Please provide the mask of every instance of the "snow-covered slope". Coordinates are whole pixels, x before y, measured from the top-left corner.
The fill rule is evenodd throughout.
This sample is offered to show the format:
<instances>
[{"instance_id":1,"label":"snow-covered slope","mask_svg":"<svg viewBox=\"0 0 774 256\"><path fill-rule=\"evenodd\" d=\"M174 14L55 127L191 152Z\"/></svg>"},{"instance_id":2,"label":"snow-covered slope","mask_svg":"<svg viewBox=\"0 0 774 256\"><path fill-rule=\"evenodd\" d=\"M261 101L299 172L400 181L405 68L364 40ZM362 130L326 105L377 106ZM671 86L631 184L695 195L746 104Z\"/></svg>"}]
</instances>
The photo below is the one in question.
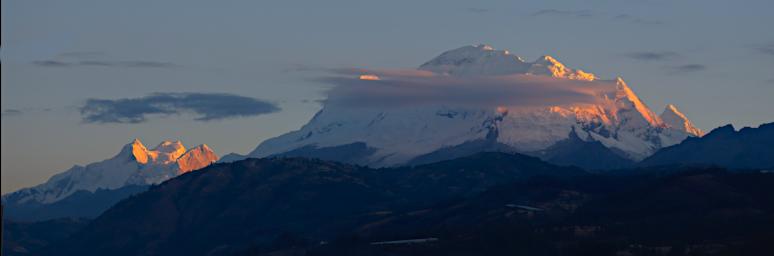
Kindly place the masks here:
<instances>
[{"instance_id":1,"label":"snow-covered slope","mask_svg":"<svg viewBox=\"0 0 774 256\"><path fill-rule=\"evenodd\" d=\"M700 132L680 113L683 123L678 122L668 115L668 123L650 110L622 79L602 80L593 74L567 67L551 56L544 56L533 62L527 62L507 51L496 50L486 45L473 45L448 51L420 66L419 71L431 72L432 76L448 78L505 77L509 79L530 79L530 77L569 82L578 87L602 86L608 89L595 92L593 103L568 101L549 106L539 105L525 105L518 102L488 106L475 106L446 102L416 106L354 107L327 101L324 107L301 129L264 141L248 156L261 157L277 155L302 155L317 156L328 149L337 151L332 155L328 152L326 157L373 166L388 166L406 164L419 157L455 147L472 148L466 145L488 145L483 150L501 149L505 148L522 153L539 152L568 137L573 128L581 139L588 141L598 141L607 147L633 160L643 159L663 147L678 143L688 136L700 136ZM355 160L338 156L362 155Z\"/></svg>"},{"instance_id":2,"label":"snow-covered slope","mask_svg":"<svg viewBox=\"0 0 774 256\"><path fill-rule=\"evenodd\" d=\"M190 171L202 168L218 160L218 156L206 145L200 145L187 151L180 141L165 141L149 151L139 140L135 140L124 146L118 154L112 158L84 166L75 166L64 172L54 175L46 182L37 186L20 190L3 196L3 202L20 204L29 203L39 203L46 204L56 202L82 190L92 192L98 189L117 189L129 185L145 185L156 184Z\"/></svg>"},{"instance_id":3,"label":"snow-covered slope","mask_svg":"<svg viewBox=\"0 0 774 256\"><path fill-rule=\"evenodd\" d=\"M587 73L581 70L576 70L568 68L551 56L543 56L534 62L526 62L520 57L512 54L506 50L495 50L490 46L481 44L477 45L465 46L457 49L445 52L439 56L421 65L418 69L428 71L439 74L443 74L459 76L469 76L523 74L545 75L555 77L582 80L595 80L596 78L593 74Z\"/></svg>"},{"instance_id":4,"label":"snow-covered slope","mask_svg":"<svg viewBox=\"0 0 774 256\"><path fill-rule=\"evenodd\" d=\"M692 122L672 104L668 104L665 109L660 116L660 117L665 124L676 129L683 130L691 135L699 137L703 136L704 132L698 128L694 126Z\"/></svg>"}]
</instances>

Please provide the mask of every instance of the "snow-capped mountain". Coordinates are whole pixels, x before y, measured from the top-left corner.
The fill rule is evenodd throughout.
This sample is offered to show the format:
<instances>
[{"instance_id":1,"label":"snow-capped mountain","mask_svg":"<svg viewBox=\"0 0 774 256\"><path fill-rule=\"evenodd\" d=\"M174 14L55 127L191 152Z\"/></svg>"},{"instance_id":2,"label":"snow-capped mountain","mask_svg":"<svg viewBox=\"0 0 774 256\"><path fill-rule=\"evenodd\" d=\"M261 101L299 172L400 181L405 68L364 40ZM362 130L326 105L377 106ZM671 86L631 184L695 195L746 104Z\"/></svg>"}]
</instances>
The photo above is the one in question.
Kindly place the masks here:
<instances>
[{"instance_id":1,"label":"snow-capped mountain","mask_svg":"<svg viewBox=\"0 0 774 256\"><path fill-rule=\"evenodd\" d=\"M569 138L571 131L584 141L597 141L614 152L633 160L643 159L663 147L678 143L689 136L701 136L702 132L671 104L660 117L651 111L622 79L603 80L591 73L567 67L551 56L544 56L533 62L527 62L508 51L494 49L486 45L472 45L448 51L420 66L418 72L430 73L432 77L447 79L496 79L504 77L511 79L541 79L570 83L580 91L594 86L608 88L592 92L593 102L568 101L550 105L526 105L516 102L487 106L457 105L454 101L415 106L355 107L336 103L330 97L321 110L301 129L265 141L249 154L250 157L284 156L311 156L374 166L387 166L417 163L417 159L444 158L477 151L506 150L537 155L556 143ZM378 75L363 74L359 80L383 80ZM476 85L470 85L472 91Z\"/></svg>"},{"instance_id":2,"label":"snow-capped mountain","mask_svg":"<svg viewBox=\"0 0 774 256\"><path fill-rule=\"evenodd\" d=\"M75 166L64 172L54 175L45 183L32 187L23 189L3 196L3 201L12 204L22 204L29 203L50 204L61 200L79 191L94 192L98 190L112 190L131 185L150 185L159 183L184 173L202 168L218 160L218 156L205 144L187 150L180 141L164 141L154 148L149 150L137 138L130 143L125 145L117 155L109 159L83 166Z\"/></svg>"}]
</instances>

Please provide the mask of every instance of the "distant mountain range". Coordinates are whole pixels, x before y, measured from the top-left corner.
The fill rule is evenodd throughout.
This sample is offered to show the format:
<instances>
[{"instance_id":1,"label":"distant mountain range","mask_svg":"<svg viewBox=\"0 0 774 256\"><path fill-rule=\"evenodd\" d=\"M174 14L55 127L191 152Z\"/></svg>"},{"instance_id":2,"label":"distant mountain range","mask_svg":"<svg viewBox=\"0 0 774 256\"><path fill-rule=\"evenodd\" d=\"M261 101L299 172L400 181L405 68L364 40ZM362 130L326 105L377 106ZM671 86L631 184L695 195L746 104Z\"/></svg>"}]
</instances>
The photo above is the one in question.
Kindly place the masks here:
<instances>
[{"instance_id":1,"label":"distant mountain range","mask_svg":"<svg viewBox=\"0 0 774 256\"><path fill-rule=\"evenodd\" d=\"M202 168L218 160L218 156L205 144L187 150L180 141L164 141L150 151L139 140L135 140L125 145L117 155L109 159L84 166L75 166L64 172L54 175L45 183L4 195L2 199L6 211L4 217L20 220L37 220L61 217L94 217L118 201L132 194L143 191L150 185L154 185L184 173Z\"/></svg>"},{"instance_id":2,"label":"distant mountain range","mask_svg":"<svg viewBox=\"0 0 774 256\"><path fill-rule=\"evenodd\" d=\"M54 243L65 239L85 227L90 221L89 219L67 218L56 219L36 222L18 221L3 219L3 234L2 255L38 255L41 249Z\"/></svg>"},{"instance_id":3,"label":"distant mountain range","mask_svg":"<svg viewBox=\"0 0 774 256\"><path fill-rule=\"evenodd\" d=\"M116 203L132 195L146 191L150 185L129 185L115 189L98 189L93 192L84 190L80 190L60 200L50 203L42 203L30 201L22 203L11 200L4 204L5 208L5 213L4 218L19 221L36 221L75 217L82 218L94 218L98 216Z\"/></svg>"},{"instance_id":4,"label":"distant mountain range","mask_svg":"<svg viewBox=\"0 0 774 256\"><path fill-rule=\"evenodd\" d=\"M84 228L42 250L44 255L189 255L193 254L214 255L246 254L251 255L499 255L506 252L520 251L532 255L552 255L604 248L605 252L648 251L663 245L689 247L698 252L718 250L726 252L765 246L764 239L772 235L774 175L762 173L729 173L717 170L687 169L667 175L593 175L576 168L555 166L529 156L501 153L479 153L471 156L419 166L375 169L333 162L300 158L251 159L230 163L216 164L197 172L185 174L118 203ZM428 237L439 239L436 244L382 246L371 243Z\"/></svg>"},{"instance_id":5,"label":"distant mountain range","mask_svg":"<svg viewBox=\"0 0 774 256\"><path fill-rule=\"evenodd\" d=\"M118 155L110 159L83 167L77 166L53 177L48 182L32 188L23 189L3 196L3 201L6 207L6 218L24 221L33 221L69 217L79 217L94 218L120 200L146 190L149 186L198 168L204 167L218 160L217 156L205 144L186 151L180 142L165 141L150 151L136 140L125 146ZM541 151L529 153L556 165L580 167L587 170L624 169L637 167L666 166L714 166L733 169L774 169L774 152L769 145L774 144L774 123L768 123L756 128L746 128L736 131L730 125L718 128L702 137L690 138L679 144L667 147L639 163L632 161L597 141L581 139L573 129L569 137ZM419 165L468 156L484 151L495 151L518 155L516 150L489 138L448 148L415 159L407 165ZM367 145L362 142L319 150L309 146L278 155L282 157L310 157L328 161L351 162L364 156L356 153L368 151ZM219 161L225 162L237 161L245 157L231 153ZM121 174L124 178L116 177L115 173Z\"/></svg>"},{"instance_id":6,"label":"distant mountain range","mask_svg":"<svg viewBox=\"0 0 774 256\"><path fill-rule=\"evenodd\" d=\"M691 138L677 145L668 147L639 163L623 158L598 142L584 141L573 132L568 138L543 151L534 153L559 164L571 162L575 165L621 167L617 171L589 173L580 168L552 165L537 158L516 153L467 151L463 148L451 149L448 154L464 155L455 159L400 167L375 169L341 163L342 157L352 157L347 151L366 147L362 143L339 147L339 151L326 151L322 160L286 156L215 164L146 189L148 185L126 185L117 189L81 190L61 200L46 204L9 204L6 213L23 217L16 220L34 220L76 216L97 217L88 227L62 220L37 225L18 224L18 231L31 237L9 240L23 250L56 254L64 252L81 255L131 255L143 252L158 254L267 252L301 246L327 256L339 251L355 251L354 255L389 253L391 248L374 248L360 240L339 240L347 234L379 241L420 237L424 234L467 234L473 232L500 234L495 227L513 225L510 220L493 214L517 215L517 221L532 221L536 208L547 213L538 223L559 231L537 236L546 249L557 248L549 242L571 233L604 227L605 245L620 249L629 246L613 242L634 234L629 231L643 228L636 219L657 215L647 208L662 212L665 219L655 219L647 224L651 229L636 233L637 239L667 239L653 232L665 230L688 211L717 212L731 211L739 214L721 215L723 221L749 221L761 227L774 224L760 220L774 214L764 201L771 199L766 188L774 187L770 176L772 123L736 131L730 126L721 127L700 138ZM759 246L753 238L766 235L765 229L733 229L712 218L692 219L691 225L716 225L726 231L733 230L752 237L726 236L699 236L697 227L670 237L683 244L704 241L722 241L723 246L741 243L745 246L725 248L729 250ZM29 229L46 227L70 233L54 237ZM442 252L448 253L451 244L472 242L461 237L447 237ZM621 218L626 227L614 227L600 216ZM478 231L456 229L473 225L470 221L484 223ZM716 167L732 168L732 173L702 169ZM317 247L312 244L332 240L330 247ZM456 223L455 229L446 229L439 223ZM649 198L647 202L631 203L631 198ZM495 244L488 244L493 250L510 251ZM514 232L536 232L512 226ZM655 202L671 202L661 209ZM618 209L629 209L624 217ZM551 183L541 183L546 177Z\"/></svg>"}]
</instances>

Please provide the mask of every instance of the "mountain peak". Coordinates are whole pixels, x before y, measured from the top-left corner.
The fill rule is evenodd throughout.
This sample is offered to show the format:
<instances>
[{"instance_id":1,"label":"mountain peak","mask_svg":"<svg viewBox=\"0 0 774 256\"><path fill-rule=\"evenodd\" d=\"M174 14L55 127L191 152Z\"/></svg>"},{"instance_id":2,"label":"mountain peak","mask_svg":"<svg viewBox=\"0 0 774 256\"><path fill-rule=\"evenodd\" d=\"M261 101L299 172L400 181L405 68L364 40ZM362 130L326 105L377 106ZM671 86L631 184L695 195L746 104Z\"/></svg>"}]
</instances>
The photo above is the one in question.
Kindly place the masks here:
<instances>
[{"instance_id":1,"label":"mountain peak","mask_svg":"<svg viewBox=\"0 0 774 256\"><path fill-rule=\"evenodd\" d=\"M540 57L534 62L526 62L520 57L512 54L507 50L496 50L492 46L484 44L476 44L462 47L444 52L435 58L421 65L418 69L446 75L463 76L496 76L501 75L524 74L542 75L560 78L579 80L592 81L598 79L594 74L588 73L581 70L572 69L567 67L552 56L546 55Z\"/></svg>"},{"instance_id":2,"label":"mountain peak","mask_svg":"<svg viewBox=\"0 0 774 256\"><path fill-rule=\"evenodd\" d=\"M178 165L180 174L200 169L218 161L219 157L215 154L213 150L209 148L205 143L190 149L182 155L176 160Z\"/></svg>"},{"instance_id":3,"label":"mountain peak","mask_svg":"<svg viewBox=\"0 0 774 256\"><path fill-rule=\"evenodd\" d=\"M736 131L733 125L732 124L728 124L723 126L716 128L712 130L707 134L703 137L711 137L722 136L736 133Z\"/></svg>"},{"instance_id":4,"label":"mountain peak","mask_svg":"<svg viewBox=\"0 0 774 256\"><path fill-rule=\"evenodd\" d=\"M557 60L557 59L552 56L548 55L544 55L540 57L534 62L537 63L544 64L559 65L563 66L564 65Z\"/></svg>"},{"instance_id":5,"label":"mountain peak","mask_svg":"<svg viewBox=\"0 0 774 256\"><path fill-rule=\"evenodd\" d=\"M182 143L181 141L177 140L176 141L164 140L153 149L153 151L157 151L167 153L171 153L185 148Z\"/></svg>"},{"instance_id":6,"label":"mountain peak","mask_svg":"<svg viewBox=\"0 0 774 256\"><path fill-rule=\"evenodd\" d=\"M592 81L598 79L594 74L585 72L579 69L575 70L567 67L562 63L555 58L551 56L547 55L543 55L534 62L531 65L527 73L531 74L540 75L544 75L559 78L565 78L569 79L578 80Z\"/></svg>"},{"instance_id":7,"label":"mountain peak","mask_svg":"<svg viewBox=\"0 0 774 256\"><path fill-rule=\"evenodd\" d=\"M145 164L148 162L148 150L142 142L136 137L133 141L127 144L123 147L121 151L118 155L118 157L133 157L138 163Z\"/></svg>"},{"instance_id":8,"label":"mountain peak","mask_svg":"<svg viewBox=\"0 0 774 256\"><path fill-rule=\"evenodd\" d=\"M634 92L621 77L616 77L615 81L616 83L616 98L623 104L627 104L632 106L629 106L635 109L648 125L653 126L661 126L662 124L660 120L653 111L648 108ZM643 125L633 123L630 125Z\"/></svg>"},{"instance_id":9,"label":"mountain peak","mask_svg":"<svg viewBox=\"0 0 774 256\"><path fill-rule=\"evenodd\" d=\"M693 125L690 121L683 113L678 110L676 106L672 104L668 104L665 108L660 117L665 124L671 127L685 132L691 135L699 137L705 133L703 131Z\"/></svg>"},{"instance_id":10,"label":"mountain peak","mask_svg":"<svg viewBox=\"0 0 774 256\"><path fill-rule=\"evenodd\" d=\"M181 156L186 152L186 149L182 142L178 140L175 141L165 140L149 151L149 156L154 162L165 163L171 163Z\"/></svg>"},{"instance_id":11,"label":"mountain peak","mask_svg":"<svg viewBox=\"0 0 774 256\"><path fill-rule=\"evenodd\" d=\"M186 154L190 154L192 152L214 152L208 145L204 144L200 144L200 145L193 147L187 150L181 157L181 158L185 156Z\"/></svg>"},{"instance_id":12,"label":"mountain peak","mask_svg":"<svg viewBox=\"0 0 774 256\"><path fill-rule=\"evenodd\" d=\"M212 151L210 147L206 144L201 144L193 148L195 149L199 149L208 151Z\"/></svg>"},{"instance_id":13,"label":"mountain peak","mask_svg":"<svg viewBox=\"0 0 774 256\"><path fill-rule=\"evenodd\" d=\"M477 45L473 45L473 47L483 50L489 51L493 51L495 49L491 46L486 44L475 44Z\"/></svg>"},{"instance_id":14,"label":"mountain peak","mask_svg":"<svg viewBox=\"0 0 774 256\"><path fill-rule=\"evenodd\" d=\"M511 54L508 50L496 50L491 46L483 44L465 46L444 52L438 56L420 66L418 69L440 74L459 76L475 76L504 75L521 73L525 73L529 67L529 64L519 57Z\"/></svg>"}]
</instances>

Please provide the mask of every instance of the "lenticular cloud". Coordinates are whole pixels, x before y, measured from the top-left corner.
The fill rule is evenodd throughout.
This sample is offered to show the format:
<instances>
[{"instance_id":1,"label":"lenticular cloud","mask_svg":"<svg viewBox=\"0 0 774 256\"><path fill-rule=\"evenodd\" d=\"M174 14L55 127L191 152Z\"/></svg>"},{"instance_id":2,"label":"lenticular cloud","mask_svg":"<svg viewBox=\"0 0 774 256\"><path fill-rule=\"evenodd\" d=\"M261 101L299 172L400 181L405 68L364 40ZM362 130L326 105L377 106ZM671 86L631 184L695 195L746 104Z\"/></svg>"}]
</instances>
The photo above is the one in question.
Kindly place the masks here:
<instances>
[{"instance_id":1,"label":"lenticular cloud","mask_svg":"<svg viewBox=\"0 0 774 256\"><path fill-rule=\"evenodd\" d=\"M574 80L522 74L499 76L469 76L463 77L434 74L430 72L418 70L379 70L357 69L339 69L333 71L333 74L318 80L335 86L328 93L326 104L362 107L374 106L378 107L424 105L428 104L437 105L480 107L505 106L530 107L539 107L569 104L598 103L600 96L615 92L615 82L602 80L592 81Z\"/></svg>"}]
</instances>

